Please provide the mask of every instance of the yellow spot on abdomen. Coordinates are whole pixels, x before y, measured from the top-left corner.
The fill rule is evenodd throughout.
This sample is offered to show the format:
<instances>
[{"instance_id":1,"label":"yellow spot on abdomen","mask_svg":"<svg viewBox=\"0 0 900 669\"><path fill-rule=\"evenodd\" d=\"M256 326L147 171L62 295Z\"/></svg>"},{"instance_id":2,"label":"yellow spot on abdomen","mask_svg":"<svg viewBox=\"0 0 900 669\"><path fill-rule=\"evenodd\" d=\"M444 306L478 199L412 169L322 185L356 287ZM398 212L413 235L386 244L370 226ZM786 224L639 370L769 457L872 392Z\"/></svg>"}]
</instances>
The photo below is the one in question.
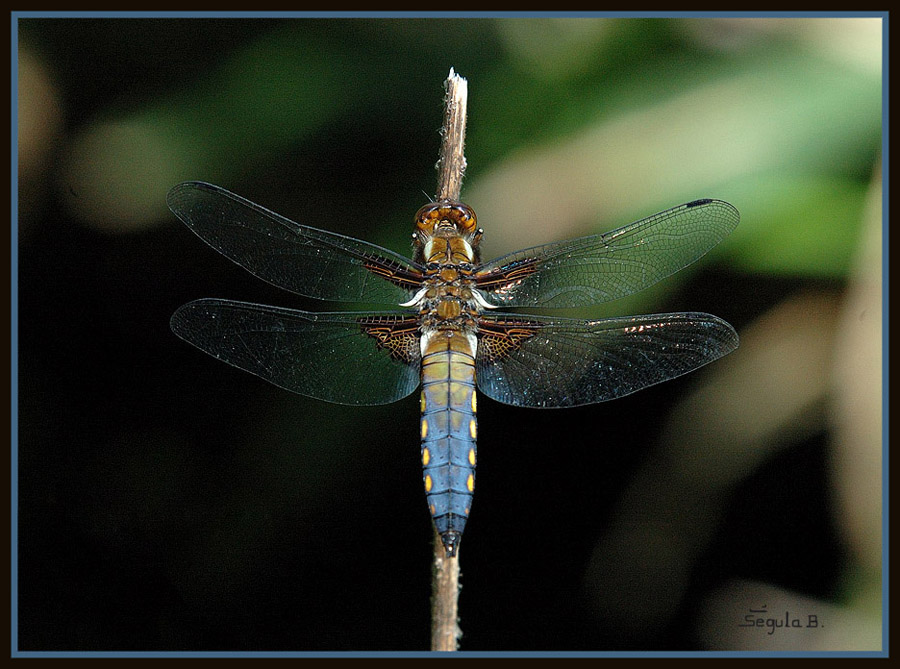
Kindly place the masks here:
<instances>
[{"instance_id":1,"label":"yellow spot on abdomen","mask_svg":"<svg viewBox=\"0 0 900 669\"><path fill-rule=\"evenodd\" d=\"M422 462L423 466L427 466L429 464L430 460L430 453L428 448L424 448L422 452Z\"/></svg>"},{"instance_id":2,"label":"yellow spot on abdomen","mask_svg":"<svg viewBox=\"0 0 900 669\"><path fill-rule=\"evenodd\" d=\"M424 439L426 438L428 431L428 426L427 419L423 418L421 422L421 438Z\"/></svg>"},{"instance_id":3,"label":"yellow spot on abdomen","mask_svg":"<svg viewBox=\"0 0 900 669\"><path fill-rule=\"evenodd\" d=\"M468 460L471 466L475 466L476 462L476 454L474 449L470 449L468 453Z\"/></svg>"},{"instance_id":4,"label":"yellow spot on abdomen","mask_svg":"<svg viewBox=\"0 0 900 669\"><path fill-rule=\"evenodd\" d=\"M473 440L477 437L477 425L474 418L470 420L469 429L470 435Z\"/></svg>"},{"instance_id":5,"label":"yellow spot on abdomen","mask_svg":"<svg viewBox=\"0 0 900 669\"><path fill-rule=\"evenodd\" d=\"M430 475L426 475L425 480L425 488L426 492L430 492L432 488L433 484L432 479Z\"/></svg>"},{"instance_id":6,"label":"yellow spot on abdomen","mask_svg":"<svg viewBox=\"0 0 900 669\"><path fill-rule=\"evenodd\" d=\"M477 406L476 408L477 403L476 398L477 393L473 390L471 400L471 408L473 413L477 413Z\"/></svg>"},{"instance_id":7,"label":"yellow spot on abdomen","mask_svg":"<svg viewBox=\"0 0 900 669\"><path fill-rule=\"evenodd\" d=\"M467 479L467 483L466 483L468 491L471 493L474 489L474 478L473 474L470 473Z\"/></svg>"},{"instance_id":8,"label":"yellow spot on abdomen","mask_svg":"<svg viewBox=\"0 0 900 669\"><path fill-rule=\"evenodd\" d=\"M426 400L425 392L423 391L420 395L420 410L423 414L425 412L427 403Z\"/></svg>"}]
</instances>

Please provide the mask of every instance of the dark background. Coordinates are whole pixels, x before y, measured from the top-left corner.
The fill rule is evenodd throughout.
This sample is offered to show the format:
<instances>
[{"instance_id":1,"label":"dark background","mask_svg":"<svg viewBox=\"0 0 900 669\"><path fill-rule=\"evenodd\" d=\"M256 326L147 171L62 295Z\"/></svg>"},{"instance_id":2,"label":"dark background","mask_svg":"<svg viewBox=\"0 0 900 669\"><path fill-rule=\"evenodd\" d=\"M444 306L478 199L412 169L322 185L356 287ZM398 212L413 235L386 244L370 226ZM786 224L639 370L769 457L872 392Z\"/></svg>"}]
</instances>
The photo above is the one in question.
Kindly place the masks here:
<instances>
[{"instance_id":1,"label":"dark background","mask_svg":"<svg viewBox=\"0 0 900 669\"><path fill-rule=\"evenodd\" d=\"M165 209L165 192L183 179L212 181L298 221L407 252L413 214L434 190L444 80L451 66L469 80L468 172L462 196L478 213L489 257L537 243L601 231L700 196L727 199L743 212L740 229L705 259L647 294L569 316L706 310L730 321L743 336L739 351L700 372L607 404L562 411L517 410L480 397L478 491L462 547L461 624L464 650L675 650L767 647L765 632L741 641L728 636L769 587L811 603L815 611L851 616L863 608L871 635L880 632L880 469L853 474L842 463L880 456L880 430L866 442L846 424L880 425L854 403L839 363L848 351L875 350L877 365L856 364L852 396L880 410L880 292L872 308L857 307L860 258L880 257L880 25L855 20L467 19L456 20L19 19L18 332L18 650L423 650L428 648L432 528L421 488L417 396L383 407L344 408L287 393L205 356L170 333L168 317L182 303L201 297L224 297L313 310L345 308L297 298L255 279L200 242ZM734 613L718 614L716 593L735 586ZM819 648L822 637L780 636L791 648ZM875 341L852 339L846 322L874 326ZM864 264L877 285L881 267Z\"/></svg>"}]
</instances>

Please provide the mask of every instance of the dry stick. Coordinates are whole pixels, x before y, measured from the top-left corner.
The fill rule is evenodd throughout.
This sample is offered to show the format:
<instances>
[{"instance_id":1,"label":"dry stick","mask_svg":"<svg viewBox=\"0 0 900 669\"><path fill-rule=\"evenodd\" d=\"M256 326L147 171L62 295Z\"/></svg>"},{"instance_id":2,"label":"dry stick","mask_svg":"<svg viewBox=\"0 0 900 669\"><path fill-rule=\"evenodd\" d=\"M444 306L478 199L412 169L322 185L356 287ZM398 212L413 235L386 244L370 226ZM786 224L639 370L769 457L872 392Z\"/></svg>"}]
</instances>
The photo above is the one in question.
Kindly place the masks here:
<instances>
[{"instance_id":1,"label":"dry stick","mask_svg":"<svg viewBox=\"0 0 900 669\"><path fill-rule=\"evenodd\" d=\"M434 535L434 554L432 592L432 610L431 651L458 651L458 641L461 631L458 625L459 564L458 550L457 556L450 558L446 557L445 550L436 529Z\"/></svg>"},{"instance_id":2,"label":"dry stick","mask_svg":"<svg viewBox=\"0 0 900 669\"><path fill-rule=\"evenodd\" d=\"M467 97L467 82L451 69L445 84L446 89L444 122L441 130L442 140L438 169L438 186L436 200L459 200L462 181L466 164L464 155ZM461 631L458 625L459 557L448 558L436 529L434 535L434 556L432 590L432 614L431 649L435 651L457 651Z\"/></svg>"},{"instance_id":3,"label":"dry stick","mask_svg":"<svg viewBox=\"0 0 900 669\"><path fill-rule=\"evenodd\" d=\"M436 200L459 200L462 181L466 165L464 153L467 106L467 81L454 72L452 68L445 83L445 106L444 123L441 130L442 140L440 156L437 166L438 172L438 187Z\"/></svg>"}]
</instances>

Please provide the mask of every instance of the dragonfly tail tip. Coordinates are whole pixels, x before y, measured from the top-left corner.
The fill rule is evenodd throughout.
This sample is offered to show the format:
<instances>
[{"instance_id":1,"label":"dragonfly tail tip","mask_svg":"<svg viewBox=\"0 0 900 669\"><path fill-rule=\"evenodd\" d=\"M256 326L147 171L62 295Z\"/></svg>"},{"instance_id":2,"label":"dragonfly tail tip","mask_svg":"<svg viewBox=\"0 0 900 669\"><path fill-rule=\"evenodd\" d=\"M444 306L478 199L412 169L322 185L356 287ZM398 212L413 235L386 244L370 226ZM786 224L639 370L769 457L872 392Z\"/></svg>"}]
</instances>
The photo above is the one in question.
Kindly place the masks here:
<instances>
[{"instance_id":1,"label":"dragonfly tail tip","mask_svg":"<svg viewBox=\"0 0 900 669\"><path fill-rule=\"evenodd\" d=\"M441 534L441 540L445 550L447 558L451 558L456 556L457 551L461 535L459 532L453 531L449 531Z\"/></svg>"}]
</instances>

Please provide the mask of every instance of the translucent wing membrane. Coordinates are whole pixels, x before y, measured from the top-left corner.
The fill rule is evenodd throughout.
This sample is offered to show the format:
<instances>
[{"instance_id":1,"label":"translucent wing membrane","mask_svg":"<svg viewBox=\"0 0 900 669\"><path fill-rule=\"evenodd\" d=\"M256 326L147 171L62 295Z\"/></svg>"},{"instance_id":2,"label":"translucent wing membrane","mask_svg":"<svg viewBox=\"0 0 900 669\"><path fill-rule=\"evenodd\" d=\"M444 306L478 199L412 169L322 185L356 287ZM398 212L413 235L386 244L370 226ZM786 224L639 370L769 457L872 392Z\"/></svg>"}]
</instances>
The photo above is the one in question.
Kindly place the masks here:
<instances>
[{"instance_id":1,"label":"translucent wing membrane","mask_svg":"<svg viewBox=\"0 0 900 669\"><path fill-rule=\"evenodd\" d=\"M613 399L679 376L717 359L738 346L738 335L728 323L712 315L700 313L676 313L586 321L496 313L479 317L479 344L476 363L476 377L479 390L495 400L516 406L552 408L576 406Z\"/></svg>"},{"instance_id":2,"label":"translucent wing membrane","mask_svg":"<svg viewBox=\"0 0 900 669\"><path fill-rule=\"evenodd\" d=\"M184 305L172 315L171 326L176 334L198 348L229 364L252 373L278 386L297 393L340 404L369 405L390 403L407 396L419 386L420 355L417 319L412 315L400 313L313 313L220 299L202 299Z\"/></svg>"},{"instance_id":3,"label":"translucent wing membrane","mask_svg":"<svg viewBox=\"0 0 900 669\"><path fill-rule=\"evenodd\" d=\"M496 306L561 308L591 305L617 299L652 285L698 259L728 235L739 222L739 213L733 206L723 201L706 199L694 201L659 213L614 231L518 251L483 264L476 275L477 284L487 302Z\"/></svg>"},{"instance_id":4,"label":"translucent wing membrane","mask_svg":"<svg viewBox=\"0 0 900 669\"><path fill-rule=\"evenodd\" d=\"M408 301L420 286L422 278L421 268L399 254L359 240L298 224L221 188L200 182L187 182L174 187L167 196L168 206L190 229L215 249L263 280L298 294L319 299L396 305Z\"/></svg>"}]
</instances>

